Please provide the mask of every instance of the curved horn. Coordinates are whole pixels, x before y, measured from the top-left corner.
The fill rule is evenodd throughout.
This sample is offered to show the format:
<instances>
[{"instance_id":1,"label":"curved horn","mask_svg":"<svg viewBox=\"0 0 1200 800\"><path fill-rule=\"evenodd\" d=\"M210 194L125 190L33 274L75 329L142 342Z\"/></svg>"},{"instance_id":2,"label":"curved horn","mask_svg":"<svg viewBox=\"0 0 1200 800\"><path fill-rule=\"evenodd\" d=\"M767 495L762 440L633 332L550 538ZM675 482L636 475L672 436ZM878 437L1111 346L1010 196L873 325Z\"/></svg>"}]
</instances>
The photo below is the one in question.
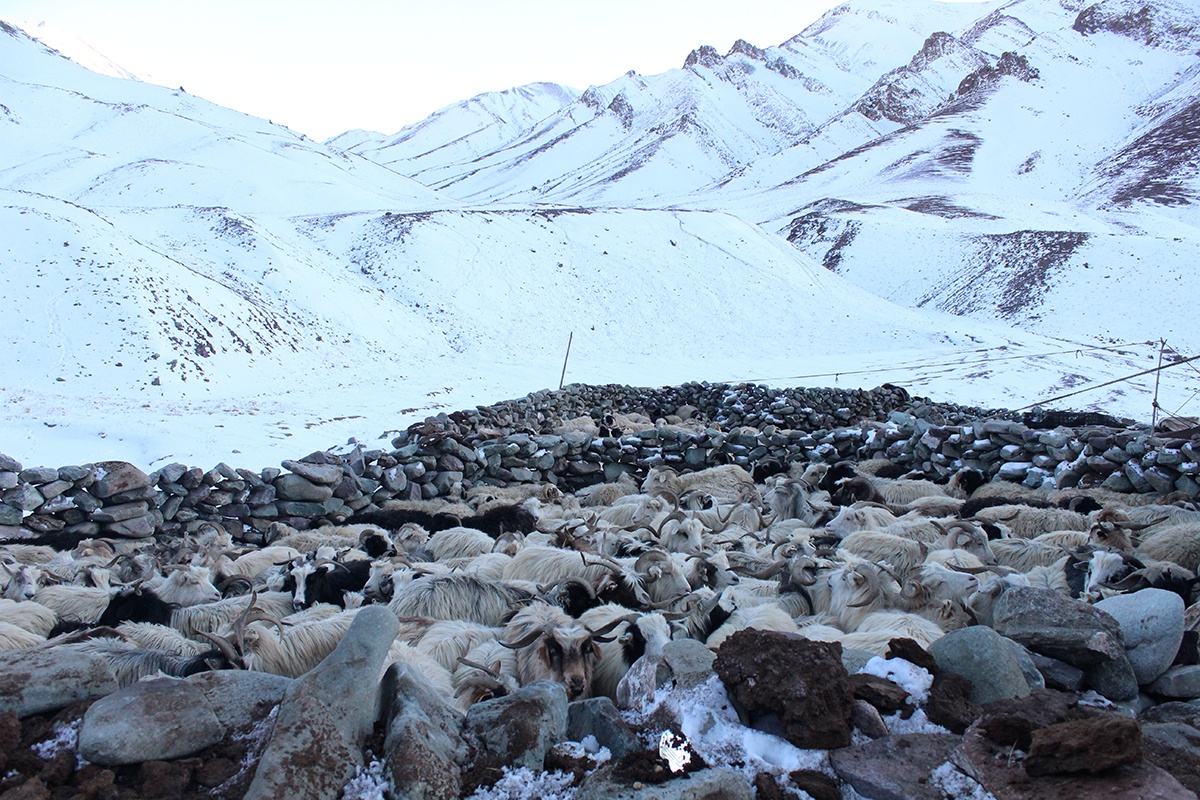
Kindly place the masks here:
<instances>
[{"instance_id":1,"label":"curved horn","mask_svg":"<svg viewBox=\"0 0 1200 800\"><path fill-rule=\"evenodd\" d=\"M547 633L544 630L538 629L527 634L526 636L515 642L508 642L501 640L497 642L501 645L506 648L515 650L523 648L528 646Z\"/></svg>"},{"instance_id":2,"label":"curved horn","mask_svg":"<svg viewBox=\"0 0 1200 800\"><path fill-rule=\"evenodd\" d=\"M198 634L211 641L218 649L226 659L228 663L236 668L241 669L245 669L243 658L236 652L232 643L225 637L201 631Z\"/></svg>"},{"instance_id":3,"label":"curved horn","mask_svg":"<svg viewBox=\"0 0 1200 800\"><path fill-rule=\"evenodd\" d=\"M600 628L595 630L588 629L592 636L595 638L608 635L618 626L623 623L627 623L631 624L641 617L636 613L631 613L622 616L611 621Z\"/></svg>"},{"instance_id":4,"label":"curved horn","mask_svg":"<svg viewBox=\"0 0 1200 800\"><path fill-rule=\"evenodd\" d=\"M460 655L456 660L462 665L479 670L497 680L501 679L499 671L467 659Z\"/></svg>"}]
</instances>

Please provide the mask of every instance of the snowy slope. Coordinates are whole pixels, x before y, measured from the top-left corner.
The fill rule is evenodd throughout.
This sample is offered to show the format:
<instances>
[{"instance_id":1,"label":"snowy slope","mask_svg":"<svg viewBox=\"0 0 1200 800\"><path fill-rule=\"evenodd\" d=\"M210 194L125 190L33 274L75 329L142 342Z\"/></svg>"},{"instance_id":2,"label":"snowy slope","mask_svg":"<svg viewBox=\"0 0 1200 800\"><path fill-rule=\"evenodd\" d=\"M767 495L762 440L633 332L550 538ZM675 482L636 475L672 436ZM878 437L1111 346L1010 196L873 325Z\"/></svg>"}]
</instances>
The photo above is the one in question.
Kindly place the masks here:
<instances>
[{"instance_id":1,"label":"snowy slope","mask_svg":"<svg viewBox=\"0 0 1200 800\"><path fill-rule=\"evenodd\" d=\"M0 291L0 329L10 353L0 380L0 450L30 465L122 458L151 467L165 460L264 465L355 438L385 446L389 433L429 414L508 398L557 384L568 337L573 337L566 381L660 385L695 380L874 386L889 380L924 394L978 405L1015 407L1151 367L1157 352L1148 347L1095 350L1094 330L1060 330L1058 339L940 311L977 312L995 300L935 271L932 256L962 251L964 219L975 236L1002 236L1010 223L998 214L959 217L953 208L996 207L981 182L945 159L892 184L880 179L883 156L899 158L958 135L983 105L932 115L941 126L903 128L799 185L738 184L691 210L661 208L669 195L716 184L730 169L793 142L867 95L886 73L932 97L950 78L900 50L923 47L929 36L896 13L867 19L909 37L900 45L853 39L836 19L781 47L762 51L740 42L727 57L700 47L686 68L649 79L634 75L571 99L550 86L459 104L406 137L381 140L361 131L336 139L382 158L413 153L389 167L169 89L90 73L8 27L0 33ZM1104 169L1137 181L1137 143L1187 106L1185 78L1161 90L1161 108L1114 133L1128 149L1085 153L1093 174L1059 169L1109 209L1072 253L1108 252L1098 237L1123 232L1118 246L1141 253L1145 242L1117 223L1130 213L1105 194ZM867 266L896 264L896 236L920 229L919 220L936 246L910 249L923 279L941 288L926 299L893 270L891 285L872 286ZM1147 377L1083 397L1076 403L1145 418L1153 385ZM1071 213L1070 201L1041 202L1035 219L1014 195L1004 213L1048 230ZM662 210L530 203L503 187L514 180L524 193L587 196L597 203L654 206ZM947 55L999 63L962 24ZM976 194L900 203L894 191L933 193L947 175ZM1020 108L1032 83L1002 80L986 93ZM840 246L844 261L831 272L825 235L864 224ZM428 188L398 172L424 160L415 173L446 175L446 189ZM1162 391L1184 398L1195 389L1190 375L1169 376ZM1131 317L1107 305L1116 322L1101 334L1123 339ZM513 125L497 131L481 121L503 109ZM468 211L454 194L469 185L479 190ZM1184 51L1164 49L1161 65L1187 61ZM1022 153L1012 143L994 157L997 165ZM468 156L477 171L451 175ZM1074 286L1062 284L1062 304L1070 307ZM506 142L498 151L477 156L491 142Z\"/></svg>"}]
</instances>

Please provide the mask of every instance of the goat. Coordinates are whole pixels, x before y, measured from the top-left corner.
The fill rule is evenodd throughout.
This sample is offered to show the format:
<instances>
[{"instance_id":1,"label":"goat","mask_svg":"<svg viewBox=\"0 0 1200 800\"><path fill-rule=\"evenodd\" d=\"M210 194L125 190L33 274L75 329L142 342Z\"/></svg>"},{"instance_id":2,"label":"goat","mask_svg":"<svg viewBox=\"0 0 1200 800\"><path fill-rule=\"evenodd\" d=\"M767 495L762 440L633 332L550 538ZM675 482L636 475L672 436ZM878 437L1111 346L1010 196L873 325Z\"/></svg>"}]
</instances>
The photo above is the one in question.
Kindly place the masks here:
<instances>
[{"instance_id":1,"label":"goat","mask_svg":"<svg viewBox=\"0 0 1200 800\"><path fill-rule=\"evenodd\" d=\"M640 614L617 604L605 604L589 610L580 617L580 621L590 630L608 630L613 640L602 637L597 641L599 652L593 671L593 695L616 699L617 686L632 664L644 655L660 656L665 645L671 639L671 630L665 615L658 613Z\"/></svg>"},{"instance_id":2,"label":"goat","mask_svg":"<svg viewBox=\"0 0 1200 800\"><path fill-rule=\"evenodd\" d=\"M561 609L542 602L534 602L517 612L505 627L502 644L516 650L517 676L521 686L540 680L552 680L565 686L569 702L590 697L594 663L599 654L600 631L594 633L581 623L567 616Z\"/></svg>"},{"instance_id":3,"label":"goat","mask_svg":"<svg viewBox=\"0 0 1200 800\"><path fill-rule=\"evenodd\" d=\"M34 601L24 601L18 602L4 599L0 601L0 622L11 624L43 637L48 637L55 626L58 618L56 613L51 609Z\"/></svg>"},{"instance_id":4,"label":"goat","mask_svg":"<svg viewBox=\"0 0 1200 800\"><path fill-rule=\"evenodd\" d=\"M459 664L452 674L452 680L455 705L465 713L474 703L510 694L519 688L516 657L514 651L494 639L480 644L458 659Z\"/></svg>"},{"instance_id":5,"label":"goat","mask_svg":"<svg viewBox=\"0 0 1200 800\"><path fill-rule=\"evenodd\" d=\"M1200 570L1200 523L1193 522L1158 526L1151 535L1145 537L1135 551L1138 556L1150 560L1172 562L1194 573Z\"/></svg>"},{"instance_id":6,"label":"goat","mask_svg":"<svg viewBox=\"0 0 1200 800\"><path fill-rule=\"evenodd\" d=\"M423 617L432 619L469 621L492 627L503 626L516 609L533 598L533 593L504 582L483 580L473 575L452 574L441 576L429 576L416 579L396 591L388 607L400 618Z\"/></svg>"},{"instance_id":7,"label":"goat","mask_svg":"<svg viewBox=\"0 0 1200 800\"><path fill-rule=\"evenodd\" d=\"M362 592L370 576L372 565L370 561L356 560L343 563L333 561L305 562L293 568L290 575L294 582L294 591L293 602L296 607L302 608L315 603L331 603L344 607L346 603L345 596L347 592Z\"/></svg>"}]
</instances>

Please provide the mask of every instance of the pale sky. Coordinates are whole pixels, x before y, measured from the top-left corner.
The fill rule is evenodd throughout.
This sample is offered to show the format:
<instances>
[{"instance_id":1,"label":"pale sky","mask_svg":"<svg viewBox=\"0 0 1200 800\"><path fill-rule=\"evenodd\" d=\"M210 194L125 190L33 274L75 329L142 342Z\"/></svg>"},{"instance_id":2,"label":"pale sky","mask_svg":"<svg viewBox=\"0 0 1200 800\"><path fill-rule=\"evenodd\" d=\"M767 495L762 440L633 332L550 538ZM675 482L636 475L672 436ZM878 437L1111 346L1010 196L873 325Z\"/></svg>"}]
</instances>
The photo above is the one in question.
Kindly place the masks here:
<instances>
[{"instance_id":1,"label":"pale sky","mask_svg":"<svg viewBox=\"0 0 1200 800\"><path fill-rule=\"evenodd\" d=\"M738 37L761 47L776 45L794 36L838 0L526 0L452 0L448 2L365 0L44 0L0 0L0 18L35 24L41 22L75 36L144 80L188 91L216 103L271 120L319 140L356 127L390 134L442 107L480 93L537 81L556 82L580 89L609 82L631 69L648 76L680 66L691 49L708 43L724 54Z\"/></svg>"}]
</instances>

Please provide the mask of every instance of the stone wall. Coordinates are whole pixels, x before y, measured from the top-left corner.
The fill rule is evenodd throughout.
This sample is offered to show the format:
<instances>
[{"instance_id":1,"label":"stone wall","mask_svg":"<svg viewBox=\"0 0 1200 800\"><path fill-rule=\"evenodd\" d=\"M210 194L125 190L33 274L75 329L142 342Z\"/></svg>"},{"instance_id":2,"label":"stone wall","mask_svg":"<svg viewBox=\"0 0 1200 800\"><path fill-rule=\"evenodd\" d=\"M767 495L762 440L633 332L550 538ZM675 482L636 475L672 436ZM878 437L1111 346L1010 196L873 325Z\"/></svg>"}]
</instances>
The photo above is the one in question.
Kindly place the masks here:
<instances>
[{"instance_id":1,"label":"stone wall","mask_svg":"<svg viewBox=\"0 0 1200 800\"><path fill-rule=\"evenodd\" d=\"M56 468L26 467L0 454L0 537L8 539L48 533L134 537L195 531L207 521L221 522L239 539L256 542L277 521L302 529L327 522L338 523L392 499L450 498L477 484L503 485L547 481L570 490L662 463L690 470L727 462L752 467L769 458L785 463L884 457L935 478L944 477L965 466L980 469L993 478L1061 487L1101 485L1118 491L1200 493L1200 439L1179 440L1134 428L1087 427L1040 430L1024 426L1013 414L932 402L889 385L873 389L770 389L762 386L695 383L657 389L576 385L479 408L431 417L393 439L389 451L352 444L255 471L221 464L208 470L172 463L148 475L130 463L111 462ZM604 438L584 432L553 433L567 419L633 412L682 422Z\"/></svg>"}]
</instances>

